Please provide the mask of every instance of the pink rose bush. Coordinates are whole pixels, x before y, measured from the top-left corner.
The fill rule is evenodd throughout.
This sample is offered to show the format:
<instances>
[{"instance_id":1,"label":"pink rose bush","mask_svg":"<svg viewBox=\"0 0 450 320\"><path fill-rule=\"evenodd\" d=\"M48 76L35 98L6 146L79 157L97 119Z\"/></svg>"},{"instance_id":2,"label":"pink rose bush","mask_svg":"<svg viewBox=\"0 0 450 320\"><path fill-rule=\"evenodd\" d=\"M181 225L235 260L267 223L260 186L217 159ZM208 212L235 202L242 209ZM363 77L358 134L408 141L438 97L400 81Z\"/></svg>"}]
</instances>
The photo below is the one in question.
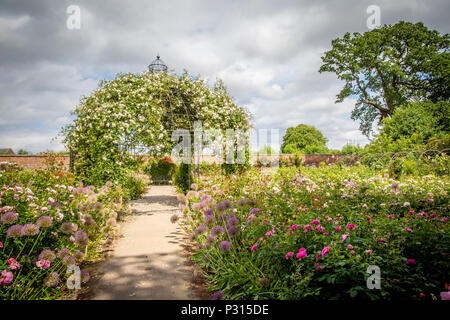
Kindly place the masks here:
<instances>
[{"instance_id":1,"label":"pink rose bush","mask_svg":"<svg viewBox=\"0 0 450 320\"><path fill-rule=\"evenodd\" d=\"M409 176L400 182L383 172L362 165L352 167L326 166L322 168L303 167L300 175L294 168L283 168L273 175L262 174L256 170L247 171L235 179L223 179L219 171L214 171L210 168L197 183L197 196L182 200L182 205L187 207L179 221L190 221L186 232L191 233L204 224L206 211L214 217L215 225L207 225L203 233L191 238L198 248L193 261L213 278L211 291L224 292L225 296L277 299L429 299L433 296L438 297L450 271L448 261L450 237L448 215L450 182L446 176ZM380 290L371 290L366 287L368 265L377 265L382 271L383 284ZM233 250L225 251L220 249L221 241L227 241ZM207 239L212 235L218 240L211 244Z\"/></svg>"}]
</instances>

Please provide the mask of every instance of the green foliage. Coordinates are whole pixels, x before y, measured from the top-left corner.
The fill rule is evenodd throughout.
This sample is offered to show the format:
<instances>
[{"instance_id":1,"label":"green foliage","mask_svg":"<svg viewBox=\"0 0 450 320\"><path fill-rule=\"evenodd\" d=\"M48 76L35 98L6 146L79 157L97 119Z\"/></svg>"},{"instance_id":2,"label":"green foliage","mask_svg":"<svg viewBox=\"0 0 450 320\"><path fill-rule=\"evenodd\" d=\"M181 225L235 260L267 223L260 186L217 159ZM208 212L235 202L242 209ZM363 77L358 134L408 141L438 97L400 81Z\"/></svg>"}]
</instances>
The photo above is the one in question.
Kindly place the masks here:
<instances>
[{"instance_id":1,"label":"green foliage","mask_svg":"<svg viewBox=\"0 0 450 320\"><path fill-rule=\"evenodd\" d=\"M337 153L344 154L360 154L363 152L363 148L358 145L356 146L349 144L347 144L342 147L342 149Z\"/></svg>"},{"instance_id":2,"label":"green foliage","mask_svg":"<svg viewBox=\"0 0 450 320\"><path fill-rule=\"evenodd\" d=\"M163 73L150 73L146 72L139 75L131 74L120 74L113 80L100 82L98 89L89 97L84 97L73 113L76 117L73 123L65 127L62 132L67 149L72 150L75 157L75 171L88 183L100 184L107 180L116 180L124 176L123 170L137 168L135 157L126 150L142 151L149 149L155 155L170 153L174 143L171 138L171 132L178 128L192 130L194 121L202 121L205 126L223 130L231 128L245 130L249 127L250 114L244 109L237 106L227 92L223 83L219 82L211 89L203 79L190 77L186 72L180 76Z\"/></svg>"},{"instance_id":3,"label":"green foliage","mask_svg":"<svg viewBox=\"0 0 450 320\"><path fill-rule=\"evenodd\" d=\"M150 176L153 182L157 181L161 182L162 181L167 181L171 180L172 176L175 172L176 166L170 158L171 157L162 157L158 158L155 158L151 160L145 165L144 170L145 173Z\"/></svg>"},{"instance_id":4,"label":"green foliage","mask_svg":"<svg viewBox=\"0 0 450 320\"><path fill-rule=\"evenodd\" d=\"M190 186L193 182L194 181L191 168L191 165L186 164L184 163L180 163L177 167L174 174L173 179L174 184L180 191L185 193L189 190Z\"/></svg>"},{"instance_id":5,"label":"green foliage","mask_svg":"<svg viewBox=\"0 0 450 320\"><path fill-rule=\"evenodd\" d=\"M149 178L144 175L131 171L125 175L120 181L120 185L123 190L124 194L124 200L127 201L132 200L139 199L146 189L149 183Z\"/></svg>"},{"instance_id":6,"label":"green foliage","mask_svg":"<svg viewBox=\"0 0 450 320\"><path fill-rule=\"evenodd\" d=\"M305 148L309 147L306 151L312 151L314 150L322 152L322 151L326 150L326 144L327 140L319 130L312 126L304 124L300 124L297 126L288 128L283 138L283 142L281 146L281 153L291 154L295 153L304 152Z\"/></svg>"},{"instance_id":7,"label":"green foliage","mask_svg":"<svg viewBox=\"0 0 450 320\"><path fill-rule=\"evenodd\" d=\"M439 177L431 174L419 175L415 171L401 181L394 179L388 172L398 174L407 167L398 165L405 159L394 159L391 168L375 168L371 166L324 166L320 168L302 167L300 174L298 168L284 168L270 176L253 169L234 179L227 179L214 173L198 182L198 188L216 201L200 201L201 196L193 191L184 200L189 209L183 211L186 223L182 223L196 247L193 259L205 276L211 292L223 291L227 299L378 300L392 299L427 300L445 290L449 270L448 245L450 238L447 210L450 183L447 175ZM367 287L368 269L371 264L381 268L381 290L371 290ZM207 224L204 213L208 208L216 220L203 232L198 232L198 227ZM215 236L215 241L209 241L212 225L220 225L226 232ZM228 241L231 245L231 251L220 250L221 241ZM302 247L308 255L296 257Z\"/></svg>"},{"instance_id":8,"label":"green foliage","mask_svg":"<svg viewBox=\"0 0 450 320\"><path fill-rule=\"evenodd\" d=\"M357 96L357 102L352 113L352 119L360 121L360 128L364 134L368 135L372 129L372 125L375 119L383 119L393 114L396 108L414 99L431 99L432 101L449 100L450 75L449 62L450 58L449 47L450 40L448 34L440 34L435 30L430 30L421 23L400 22L394 25L385 25L362 34L358 33L346 33L342 38L338 38L332 41L332 49L326 52L322 59L323 63L319 70L321 72L333 72L346 84L337 96L336 102L342 102L345 98Z\"/></svg>"},{"instance_id":9,"label":"green foliage","mask_svg":"<svg viewBox=\"0 0 450 320\"><path fill-rule=\"evenodd\" d=\"M397 109L392 116L387 118L382 121L382 127L380 132L370 145L366 146L366 151L371 152L395 152L413 150L438 149L445 149L448 145L448 139L450 131L450 103L445 101L435 103L428 101L422 102L413 102L408 104L404 107Z\"/></svg>"},{"instance_id":10,"label":"green foliage","mask_svg":"<svg viewBox=\"0 0 450 320\"><path fill-rule=\"evenodd\" d=\"M268 145L264 145L257 153L262 154L267 154L272 155L270 154L275 154L278 152L272 148L272 147Z\"/></svg>"},{"instance_id":11,"label":"green foliage","mask_svg":"<svg viewBox=\"0 0 450 320\"><path fill-rule=\"evenodd\" d=\"M17 152L18 155L29 155L30 153L24 149L19 149Z\"/></svg>"}]
</instances>

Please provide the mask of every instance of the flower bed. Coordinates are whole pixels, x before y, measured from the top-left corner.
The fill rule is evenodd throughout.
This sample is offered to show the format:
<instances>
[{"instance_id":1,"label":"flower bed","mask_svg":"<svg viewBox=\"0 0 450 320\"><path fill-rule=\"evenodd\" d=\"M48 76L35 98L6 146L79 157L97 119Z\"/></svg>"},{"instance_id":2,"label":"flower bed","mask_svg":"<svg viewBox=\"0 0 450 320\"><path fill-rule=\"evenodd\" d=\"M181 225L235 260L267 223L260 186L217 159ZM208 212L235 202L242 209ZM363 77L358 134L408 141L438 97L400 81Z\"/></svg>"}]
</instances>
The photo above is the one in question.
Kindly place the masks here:
<instances>
[{"instance_id":1,"label":"flower bed","mask_svg":"<svg viewBox=\"0 0 450 320\"><path fill-rule=\"evenodd\" d=\"M99 188L76 183L76 177L66 172L52 169L43 171L15 171L0 173L0 299L57 299L74 293L71 288L79 289L76 277L80 276L80 286L89 281L89 272L77 268L96 258L100 242L115 228L117 218L121 213L130 212L129 207L122 203L122 189L109 182Z\"/></svg>"},{"instance_id":2,"label":"flower bed","mask_svg":"<svg viewBox=\"0 0 450 320\"><path fill-rule=\"evenodd\" d=\"M280 169L276 174L265 174L253 170L239 177L233 176L229 178L212 174L205 177L185 195L179 195L180 207L183 213L182 224L196 248L194 258L216 297L223 296L230 299L438 299L441 292L447 291L450 271L449 245L450 241L448 217L450 181L447 176L411 176L399 181L391 179L387 173L362 166L344 167L330 166L320 168ZM376 269L380 271L379 290L371 272Z\"/></svg>"}]
</instances>

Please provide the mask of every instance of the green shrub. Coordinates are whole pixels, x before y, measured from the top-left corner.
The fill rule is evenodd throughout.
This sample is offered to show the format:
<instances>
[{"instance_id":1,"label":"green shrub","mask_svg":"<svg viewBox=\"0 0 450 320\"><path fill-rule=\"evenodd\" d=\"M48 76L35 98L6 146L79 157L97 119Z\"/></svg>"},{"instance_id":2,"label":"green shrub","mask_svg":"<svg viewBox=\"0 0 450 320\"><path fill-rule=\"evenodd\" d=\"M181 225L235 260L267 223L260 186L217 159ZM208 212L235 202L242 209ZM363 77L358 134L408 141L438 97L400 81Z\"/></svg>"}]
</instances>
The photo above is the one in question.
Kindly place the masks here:
<instances>
[{"instance_id":1,"label":"green shrub","mask_svg":"<svg viewBox=\"0 0 450 320\"><path fill-rule=\"evenodd\" d=\"M163 157L158 159L154 159L148 162L146 166L144 167L144 171L147 175L151 176L153 182L157 181L158 182L167 181L167 182L171 180L176 168L176 166L173 162L170 157Z\"/></svg>"},{"instance_id":2,"label":"green shrub","mask_svg":"<svg viewBox=\"0 0 450 320\"><path fill-rule=\"evenodd\" d=\"M179 190L183 192L187 192L189 189L190 185L193 181L192 171L191 170L190 165L183 163L181 163L176 169L173 177L173 181L175 185Z\"/></svg>"}]
</instances>

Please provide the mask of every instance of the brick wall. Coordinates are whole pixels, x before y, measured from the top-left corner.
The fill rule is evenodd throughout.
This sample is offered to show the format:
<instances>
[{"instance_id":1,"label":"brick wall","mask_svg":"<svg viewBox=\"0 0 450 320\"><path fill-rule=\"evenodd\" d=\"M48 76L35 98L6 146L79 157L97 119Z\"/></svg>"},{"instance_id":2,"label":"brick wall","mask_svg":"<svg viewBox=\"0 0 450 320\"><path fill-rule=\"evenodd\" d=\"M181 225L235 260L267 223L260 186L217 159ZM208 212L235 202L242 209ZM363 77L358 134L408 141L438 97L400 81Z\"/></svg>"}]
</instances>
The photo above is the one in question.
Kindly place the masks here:
<instances>
[{"instance_id":1,"label":"brick wall","mask_svg":"<svg viewBox=\"0 0 450 320\"><path fill-rule=\"evenodd\" d=\"M40 169L46 167L46 162L48 158L44 156L34 155L0 155L0 162L13 162L17 163L19 167L26 169ZM64 155L56 157L56 161L63 163L63 167L67 169L69 168L70 157L67 155Z\"/></svg>"},{"instance_id":2,"label":"brick wall","mask_svg":"<svg viewBox=\"0 0 450 320\"><path fill-rule=\"evenodd\" d=\"M17 163L19 167L27 169L37 169L46 167L46 157L37 155L0 155L0 162L13 162ZM303 155L303 159L302 163L305 165L313 165L318 166L322 161L326 164L334 163L347 156L345 155L319 154L313 154L311 155ZM57 156L57 161L62 161L64 167L68 169L69 167L70 157L67 155ZM202 162L211 163L218 163L218 158L214 156L208 156L204 155L206 156L202 156ZM277 155L260 155L261 158L264 158L270 161L271 158L277 157ZM256 163L258 155L252 155L252 163ZM280 154L279 157L284 158L292 156L288 154Z\"/></svg>"}]
</instances>

